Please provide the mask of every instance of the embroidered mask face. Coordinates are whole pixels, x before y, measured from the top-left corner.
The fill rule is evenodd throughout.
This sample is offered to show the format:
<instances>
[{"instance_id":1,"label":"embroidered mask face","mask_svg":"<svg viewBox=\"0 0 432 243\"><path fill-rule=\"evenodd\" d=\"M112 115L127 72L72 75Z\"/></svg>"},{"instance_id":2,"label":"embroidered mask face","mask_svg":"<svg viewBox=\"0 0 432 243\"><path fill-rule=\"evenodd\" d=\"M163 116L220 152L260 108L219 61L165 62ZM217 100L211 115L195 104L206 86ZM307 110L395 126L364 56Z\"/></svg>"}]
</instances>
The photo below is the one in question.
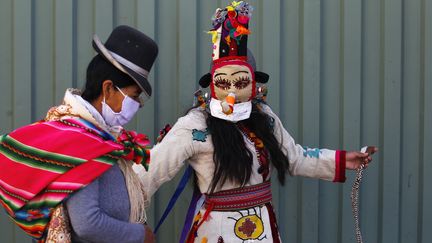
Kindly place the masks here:
<instances>
[{"instance_id":1,"label":"embroidered mask face","mask_svg":"<svg viewBox=\"0 0 432 243\"><path fill-rule=\"evenodd\" d=\"M212 93L214 99L223 100L231 93L235 95L235 103L240 103L248 101L255 95L253 91L255 86L254 76L252 71L250 67L243 65L230 64L218 67L214 70L212 78Z\"/></svg>"}]
</instances>

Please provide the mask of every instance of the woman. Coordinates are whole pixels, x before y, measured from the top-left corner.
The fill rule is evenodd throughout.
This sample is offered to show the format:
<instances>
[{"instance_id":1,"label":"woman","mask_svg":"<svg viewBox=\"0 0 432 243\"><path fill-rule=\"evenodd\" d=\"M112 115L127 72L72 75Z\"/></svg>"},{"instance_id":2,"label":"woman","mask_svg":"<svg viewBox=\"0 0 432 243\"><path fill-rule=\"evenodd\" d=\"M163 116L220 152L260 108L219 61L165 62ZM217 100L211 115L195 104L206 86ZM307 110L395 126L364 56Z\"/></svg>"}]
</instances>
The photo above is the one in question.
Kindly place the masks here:
<instances>
[{"instance_id":1,"label":"woman","mask_svg":"<svg viewBox=\"0 0 432 243\"><path fill-rule=\"evenodd\" d=\"M122 126L129 122L143 104L145 98L151 96L151 87L146 78L157 55L157 44L144 34L128 26L119 26L113 30L106 43L102 44L96 35L93 40L93 46L98 53L88 65L85 88L82 94L76 89L67 89L62 105L49 109L45 121L18 129L2 139L5 143L4 157L0 157L0 180L5 181L9 180L10 195L21 195L21 200L11 197L2 202L16 222L29 234L36 238L50 242L62 242L70 240L74 242L154 242L154 237L150 228L146 225L144 189L138 178L131 168L134 163L144 163L146 158L145 147L149 144L145 136L124 130ZM6 169L7 163L12 164L26 175L22 181L11 179L2 169ZM32 147L35 151L22 150L12 147L15 140ZM15 156L22 155L28 160L17 160L10 156L11 151L16 151ZM23 166L32 164L31 170ZM33 181L27 185L23 185L27 181ZM71 227L68 233L69 221ZM9 169L9 175L13 172Z\"/></svg>"},{"instance_id":2,"label":"woman","mask_svg":"<svg viewBox=\"0 0 432 243\"><path fill-rule=\"evenodd\" d=\"M181 242L244 242L248 241L281 242L271 202L270 178L272 172L277 173L280 183L284 184L286 173L339 182L345 181L345 169L355 169L370 162L371 158L365 153L305 148L297 144L283 126L280 120L271 109L256 93L256 82L266 83L269 77L265 73L257 72L252 58L247 52L248 23L252 9L246 2L235 2L223 9L217 9L212 21L214 29L209 32L213 35L213 64L210 72L201 78L200 83L202 87L210 86L211 96L209 102L191 110L174 125L160 143L151 150L151 166L148 172L144 171L139 172L141 179L146 186L147 196L151 197L164 182L171 180L187 161L194 171L195 181L201 196L201 200L195 200L188 215L192 215L193 222L186 220L184 232L189 232L182 235Z\"/></svg>"}]
</instances>

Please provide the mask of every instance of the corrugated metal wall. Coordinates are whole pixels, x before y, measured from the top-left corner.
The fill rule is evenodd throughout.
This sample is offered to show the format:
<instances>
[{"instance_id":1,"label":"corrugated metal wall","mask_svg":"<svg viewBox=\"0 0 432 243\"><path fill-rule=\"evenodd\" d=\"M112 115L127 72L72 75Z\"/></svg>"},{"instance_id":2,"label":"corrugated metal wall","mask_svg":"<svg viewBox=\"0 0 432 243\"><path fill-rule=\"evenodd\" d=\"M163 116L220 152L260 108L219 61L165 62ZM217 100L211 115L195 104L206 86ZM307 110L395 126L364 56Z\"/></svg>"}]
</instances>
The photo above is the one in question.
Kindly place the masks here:
<instances>
[{"instance_id":1,"label":"corrugated metal wall","mask_svg":"<svg viewBox=\"0 0 432 243\"><path fill-rule=\"evenodd\" d=\"M250 48L254 51L260 69L270 74L269 101L293 136L304 145L353 150L365 144L376 144L380 149L374 163L366 172L361 191L361 223L365 242L383 242L394 243L431 242L432 238L432 176L432 44L432 0L251 0L255 10L251 26ZM97 33L104 41L114 26L124 24L133 25L156 39L160 47L160 55L152 73L154 95L130 127L154 137L165 123L173 123L192 104L192 95L199 77L207 71L210 60L210 37L204 33L210 26L210 17L217 7L226 5L229 1L197 0L0 0L0 133L6 133L12 129L42 118L47 109L60 101L66 87L83 87L86 65L94 54L90 43L92 34ZM322 242L335 243L355 242L349 194L354 173L348 173L347 183L341 185L309 179L290 178L285 188L274 184L274 200L284 242ZM159 242L175 242L179 235L190 195L190 190L182 198L158 236ZM0 242L29 242L28 238L12 225L2 211L0 218ZM151 211L152 221L160 216L177 183L173 182L163 186L155 199Z\"/></svg>"}]
</instances>

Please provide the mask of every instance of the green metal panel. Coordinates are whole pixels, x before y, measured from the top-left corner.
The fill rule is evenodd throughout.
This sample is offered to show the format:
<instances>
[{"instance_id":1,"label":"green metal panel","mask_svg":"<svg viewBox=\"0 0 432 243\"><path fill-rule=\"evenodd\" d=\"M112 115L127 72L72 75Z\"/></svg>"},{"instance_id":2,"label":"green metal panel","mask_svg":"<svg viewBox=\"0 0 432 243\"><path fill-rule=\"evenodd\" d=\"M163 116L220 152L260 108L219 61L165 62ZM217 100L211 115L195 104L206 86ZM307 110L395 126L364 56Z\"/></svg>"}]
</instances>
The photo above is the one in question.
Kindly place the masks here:
<instances>
[{"instance_id":1,"label":"green metal panel","mask_svg":"<svg viewBox=\"0 0 432 243\"><path fill-rule=\"evenodd\" d=\"M380 121L381 125L380 129L381 137L380 145L381 149L380 158L382 172L382 176L380 185L382 189L380 196L382 201L380 207L382 207L381 213L382 219L382 235L379 241L386 242L397 242L400 238L400 214L402 210L400 206L401 193L400 188L400 175L401 161L400 150L402 142L401 127L401 107L402 103L401 99L402 67L402 39L403 35L402 24L402 1L397 0L393 1L389 0L384 0L381 6L381 30L380 49L381 53L380 57L381 61L380 105L381 113Z\"/></svg>"},{"instance_id":2,"label":"green metal panel","mask_svg":"<svg viewBox=\"0 0 432 243\"><path fill-rule=\"evenodd\" d=\"M112 20L113 16L111 6L111 1L99 1L77 0L74 6L76 6L74 19L77 21L75 25L76 31L74 37L76 48L75 53L74 51L75 58L74 62L76 66L75 69L75 74L77 87L84 88L87 65L94 55L94 52L91 43L92 38L94 33L104 40L107 38L112 28ZM99 11L109 16L104 18L105 15L99 14ZM103 29L104 25L108 30ZM103 26L98 28L97 26Z\"/></svg>"},{"instance_id":3,"label":"green metal panel","mask_svg":"<svg viewBox=\"0 0 432 243\"><path fill-rule=\"evenodd\" d=\"M363 1L362 12L362 58L361 65L362 69L361 106L361 144L380 144L380 123L376 121L380 116L380 109L377 109L380 102L380 44L380 17L381 9L379 1L369 0ZM381 160L379 156L374 157L380 162L375 166L373 170L369 170L364 176L363 187L361 193L361 207L368 210L361 210L362 224L363 231L368 233L364 235L365 242L380 242L379 235L382 228L379 219L381 210L379 198L382 192L378 186L380 176L382 171L380 166ZM349 218L349 213L344 217ZM379 153L381 156L382 147Z\"/></svg>"},{"instance_id":4,"label":"green metal panel","mask_svg":"<svg viewBox=\"0 0 432 243\"><path fill-rule=\"evenodd\" d=\"M12 0L8 1L4 1L0 2L0 31L4 33L0 35L0 77L1 81L0 84L0 88L3 92L0 96L0 101L2 105L0 107L0 125L1 123L0 131L2 134L8 131L13 128L12 120L13 108L12 95L11 91L13 79L12 72L12 66L13 68L12 60L13 56L12 49L12 33L13 27L10 23L12 22Z\"/></svg>"},{"instance_id":5,"label":"green metal panel","mask_svg":"<svg viewBox=\"0 0 432 243\"><path fill-rule=\"evenodd\" d=\"M4 34L0 34L0 90L8 92L1 92L0 99L0 121L0 133L2 134L12 129L12 96L11 92L12 80L12 53L11 46L12 40L11 35L13 27L10 24L12 17L11 8L12 10L12 0L8 1L4 1L0 2L0 29ZM3 211L0 214L0 232L1 240L5 242L14 242L14 227L12 223Z\"/></svg>"},{"instance_id":6,"label":"green metal panel","mask_svg":"<svg viewBox=\"0 0 432 243\"><path fill-rule=\"evenodd\" d=\"M269 103L297 142L304 145L354 150L366 144L377 144L381 151L374 157L375 161L365 173L361 191L361 223L365 242L429 242L432 238L432 192L429 188L432 183L432 151L432 9L432 0L325 0L250 0L254 8L249 45L255 55L259 70L270 73L269 92ZM173 123L190 107L199 78L209 70L211 51L210 36L205 33L210 27L210 18L216 8L229 3L224 0L178 0L168 1L146 0L2 0L0 6L0 134L6 133L17 127L43 118L48 108L59 103L67 87L83 88L87 64L94 55L90 40L95 32L104 42L114 26L125 24L135 26L156 40L160 48L159 56L150 75L154 95L127 127L146 133L153 141L165 123ZM276 179L273 186L274 202L283 242L355 242L349 195L354 172L347 172L348 180L342 185L310 179L289 177L284 186L279 186ZM158 242L174 242L178 239L191 193L189 187L158 235ZM154 226L164 209L179 179L180 173L173 181L163 186L153 199L148 214L150 224ZM0 242L29 242L30 240L1 211L0 216Z\"/></svg>"},{"instance_id":7,"label":"green metal panel","mask_svg":"<svg viewBox=\"0 0 432 243\"><path fill-rule=\"evenodd\" d=\"M361 147L360 138L360 129L361 113L359 112L361 108L361 77L361 40L362 36L361 9L361 2L357 1L345 1L342 5L343 11L341 45L343 46L342 51L341 86L341 100L342 136L342 147L348 150L357 150ZM351 214L351 208L350 197L346 196L350 194L351 188L346 186L342 188L341 203L342 212L341 233L341 242L355 242L355 237L351 230L354 226ZM355 173L349 172L347 176L353 177Z\"/></svg>"},{"instance_id":8,"label":"green metal panel","mask_svg":"<svg viewBox=\"0 0 432 243\"><path fill-rule=\"evenodd\" d=\"M430 148L432 141L432 67L432 44L432 15L432 1L423 1L421 7L422 25L421 56L421 77L422 81L421 88L423 91L423 97L421 107L422 118L421 125L420 157L420 184L419 191L420 197L419 210L419 219L418 223L419 231L419 242L426 242L432 238L432 231L429 229L432 224L432 208L427 205L432 205L432 190L427 188L432 184L432 178L429 176L432 172L432 164L430 158L432 158L432 151Z\"/></svg>"},{"instance_id":9,"label":"green metal panel","mask_svg":"<svg viewBox=\"0 0 432 243\"><path fill-rule=\"evenodd\" d=\"M401 163L401 194L402 194L400 206L404 209L401 212L400 238L401 242L418 242L419 239L418 230L419 225L413 222L418 222L419 213L419 195L418 191L419 185L419 175L420 155L419 151L420 139L420 113L421 91L420 87L421 83L420 75L421 61L420 57L421 43L420 27L421 21L421 2L418 0L413 1L404 2L403 9L405 18L404 25L404 34L411 37L403 39L403 59L402 106L402 134L401 161L419 161L416 163Z\"/></svg>"},{"instance_id":10,"label":"green metal panel","mask_svg":"<svg viewBox=\"0 0 432 243\"><path fill-rule=\"evenodd\" d=\"M12 34L13 26L10 24L12 20L12 0L8 1L0 1L0 29L3 34L0 34L0 44L10 47L8 48L0 48L0 90L2 90L0 97L0 119L0 133L3 134L13 128L12 121L12 95L10 91L12 84L12 65L11 61L13 56L11 47L12 43ZM7 242L14 242L15 235L14 230L14 226L13 224L2 210L0 214L0 233L2 241Z\"/></svg>"},{"instance_id":11,"label":"green metal panel","mask_svg":"<svg viewBox=\"0 0 432 243\"><path fill-rule=\"evenodd\" d=\"M34 115L33 119L42 119L45 115L49 106L56 102L55 98L51 94L55 84L54 82L55 78L55 62L54 55L55 51L53 47L54 45L54 38L55 34L53 26L54 22L54 0L49 1L42 1L38 4L34 4L34 19L38 20L33 22L34 26L34 38L33 42L34 52L33 60L35 60L34 63L33 77L36 85L33 86L32 93L34 96L33 103L34 101Z\"/></svg>"},{"instance_id":12,"label":"green metal panel","mask_svg":"<svg viewBox=\"0 0 432 243\"><path fill-rule=\"evenodd\" d=\"M300 35L301 41L300 52L301 57L299 58L301 74L300 75L300 100L301 104L300 117L300 137L297 138L297 142L313 147L318 147L320 138L319 133L320 119L320 100L321 96L320 92L321 56L321 51L320 47L321 41L321 1L317 0L301 1L301 10ZM319 223L318 219L319 195L319 183L317 179L300 179L300 191L299 195L300 215L300 223L299 242L318 242L319 234L318 236Z\"/></svg>"},{"instance_id":13,"label":"green metal panel","mask_svg":"<svg viewBox=\"0 0 432 243\"><path fill-rule=\"evenodd\" d=\"M322 1L322 19L321 54L320 107L320 113L327 115L321 116L320 125L320 147L340 147L340 135L339 123L341 114L340 95L335 95L341 93L342 68L343 66L341 44L342 33L340 32L343 14L342 8L343 6L340 1ZM333 227L340 222L340 217L334 217L334 215L340 215L340 210L343 205L340 200L334 201L339 197L341 188L331 183L319 183L319 203L318 207L319 218L326 218L327 223L319 226L318 239L323 242L338 242L338 233L339 227Z\"/></svg>"},{"instance_id":14,"label":"green metal panel","mask_svg":"<svg viewBox=\"0 0 432 243\"><path fill-rule=\"evenodd\" d=\"M280 52L285 54L281 55L280 76L280 90L284 92L280 97L280 119L286 122L284 124L294 138L299 138L300 110L300 72L299 68L300 46L300 2L296 0L290 0L288 1L280 1L281 6L281 25L280 29L281 33ZM300 242L300 212L301 204L298 199L301 190L300 185L300 178L288 177L284 187L279 188L280 197L279 202L278 215L280 219L279 224L281 231L282 238L289 242ZM277 91L269 91L273 93Z\"/></svg>"}]
</instances>

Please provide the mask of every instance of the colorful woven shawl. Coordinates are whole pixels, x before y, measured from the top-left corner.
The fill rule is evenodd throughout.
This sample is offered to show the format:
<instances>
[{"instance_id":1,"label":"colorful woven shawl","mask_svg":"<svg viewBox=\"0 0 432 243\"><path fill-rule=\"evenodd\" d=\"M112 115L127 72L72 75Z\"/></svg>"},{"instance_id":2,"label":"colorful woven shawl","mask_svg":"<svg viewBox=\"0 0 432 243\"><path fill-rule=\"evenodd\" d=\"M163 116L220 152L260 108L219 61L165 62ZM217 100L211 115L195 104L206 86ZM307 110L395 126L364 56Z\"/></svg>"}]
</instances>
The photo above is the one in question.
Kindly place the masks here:
<instances>
[{"instance_id":1,"label":"colorful woven shawl","mask_svg":"<svg viewBox=\"0 0 432 243\"><path fill-rule=\"evenodd\" d=\"M113 136L85 120L76 118L57 121L41 122L19 128L7 135L0 136L0 202L10 216L26 233L35 238L41 238L44 233L49 222L52 210L71 194L87 185L106 171L121 157L130 159L134 159L133 153L140 156L136 161L147 160L145 150L133 148L134 139L141 141L141 145L148 144L143 142L147 137L136 138L135 134L127 133L126 140L124 135L117 142Z\"/></svg>"}]
</instances>

